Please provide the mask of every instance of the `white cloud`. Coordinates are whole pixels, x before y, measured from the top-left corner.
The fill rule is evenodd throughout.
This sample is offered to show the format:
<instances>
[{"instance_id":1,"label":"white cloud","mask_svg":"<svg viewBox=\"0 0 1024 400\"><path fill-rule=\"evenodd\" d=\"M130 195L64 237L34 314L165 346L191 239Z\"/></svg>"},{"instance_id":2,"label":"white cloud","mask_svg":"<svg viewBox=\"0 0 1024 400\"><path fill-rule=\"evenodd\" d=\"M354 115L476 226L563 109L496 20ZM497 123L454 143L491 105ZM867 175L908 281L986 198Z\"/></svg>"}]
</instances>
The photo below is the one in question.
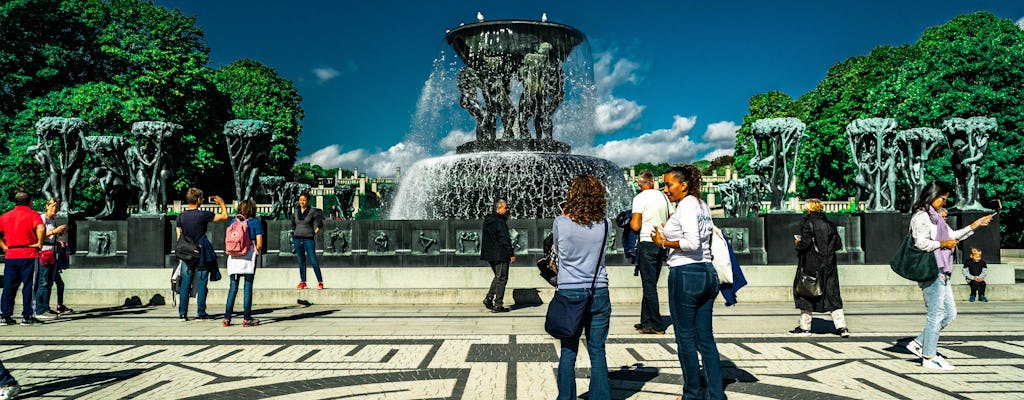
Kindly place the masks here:
<instances>
[{"instance_id":1,"label":"white cloud","mask_svg":"<svg viewBox=\"0 0 1024 400\"><path fill-rule=\"evenodd\" d=\"M353 60L349 60L342 66L336 68L332 66L325 66L314 68L311 72L316 76L318 84L323 84L334 79L354 72L358 70L358 67Z\"/></svg>"},{"instance_id":2,"label":"white cloud","mask_svg":"<svg viewBox=\"0 0 1024 400\"><path fill-rule=\"evenodd\" d=\"M453 151L460 145L476 139L476 133L471 131L469 132L460 130L459 128L451 131L448 135L441 139L440 144L441 148L449 152Z\"/></svg>"},{"instance_id":3,"label":"white cloud","mask_svg":"<svg viewBox=\"0 0 1024 400\"><path fill-rule=\"evenodd\" d=\"M723 156L732 156L734 153L734 149L717 149L713 151L706 154L701 158L704 160L712 161L717 158Z\"/></svg>"},{"instance_id":4,"label":"white cloud","mask_svg":"<svg viewBox=\"0 0 1024 400\"><path fill-rule=\"evenodd\" d=\"M729 121L722 121L707 125L707 129L702 138L704 142L707 142L719 148L734 148L737 132L740 127L733 122Z\"/></svg>"},{"instance_id":5,"label":"white cloud","mask_svg":"<svg viewBox=\"0 0 1024 400\"><path fill-rule=\"evenodd\" d=\"M599 133L607 133L616 131L639 118L645 107L640 105L635 102L619 98L611 98L595 106L595 130Z\"/></svg>"},{"instance_id":6,"label":"white cloud","mask_svg":"<svg viewBox=\"0 0 1024 400\"><path fill-rule=\"evenodd\" d=\"M1016 21L1017 26L1022 29L1024 29L1024 16Z\"/></svg>"},{"instance_id":7,"label":"white cloud","mask_svg":"<svg viewBox=\"0 0 1024 400\"><path fill-rule=\"evenodd\" d=\"M599 53L594 65L594 73L596 89L599 96L608 96L613 89L626 83L637 83L639 79L635 72L639 69L640 65L625 58L621 58L612 65L612 56L611 52Z\"/></svg>"},{"instance_id":8,"label":"white cloud","mask_svg":"<svg viewBox=\"0 0 1024 400\"><path fill-rule=\"evenodd\" d=\"M319 68L314 68L313 73L318 77L318 83L324 83L331 80L335 78L341 74L339 70L329 67L321 67Z\"/></svg>"},{"instance_id":9,"label":"white cloud","mask_svg":"<svg viewBox=\"0 0 1024 400\"><path fill-rule=\"evenodd\" d=\"M599 157L607 159L621 166L627 166L642 162L658 163L663 162L690 162L701 152L709 149L712 145L705 143L696 143L689 138L689 134L696 122L696 117L684 117L676 115L672 127L668 129L660 129L633 138L610 141L595 147L594 154Z\"/></svg>"},{"instance_id":10,"label":"white cloud","mask_svg":"<svg viewBox=\"0 0 1024 400\"><path fill-rule=\"evenodd\" d=\"M616 88L627 83L634 84L640 81L637 72L640 68L640 64L621 57L613 63L613 55L611 51L598 54L594 63L595 93L597 97L597 104L595 108L595 129L598 134L614 132L639 119L645 107L633 101L614 96L612 92Z\"/></svg>"},{"instance_id":11,"label":"white cloud","mask_svg":"<svg viewBox=\"0 0 1024 400\"><path fill-rule=\"evenodd\" d=\"M370 176L388 177L394 176L398 168L411 166L413 163L429 156L427 150L420 146L404 142L400 142L385 151L374 153L361 149L357 149L342 153L339 145L330 145L319 150L306 157L300 158L297 162L315 164L325 168L339 168L351 169L356 168Z\"/></svg>"}]
</instances>

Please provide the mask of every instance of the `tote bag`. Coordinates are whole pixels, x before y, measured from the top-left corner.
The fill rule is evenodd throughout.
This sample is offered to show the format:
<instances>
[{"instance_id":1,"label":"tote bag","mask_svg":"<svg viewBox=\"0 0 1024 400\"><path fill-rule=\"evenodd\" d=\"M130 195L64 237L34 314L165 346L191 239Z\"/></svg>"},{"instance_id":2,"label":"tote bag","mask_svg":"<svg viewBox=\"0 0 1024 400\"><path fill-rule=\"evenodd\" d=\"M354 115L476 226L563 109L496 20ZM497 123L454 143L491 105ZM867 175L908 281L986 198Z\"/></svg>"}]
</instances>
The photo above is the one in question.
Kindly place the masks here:
<instances>
[{"instance_id":1,"label":"tote bag","mask_svg":"<svg viewBox=\"0 0 1024 400\"><path fill-rule=\"evenodd\" d=\"M891 269L900 276L907 279L919 282L927 282L932 281L938 276L938 268L934 253L918 249L914 244L914 240L912 235L908 235L893 257L890 262Z\"/></svg>"}]
</instances>

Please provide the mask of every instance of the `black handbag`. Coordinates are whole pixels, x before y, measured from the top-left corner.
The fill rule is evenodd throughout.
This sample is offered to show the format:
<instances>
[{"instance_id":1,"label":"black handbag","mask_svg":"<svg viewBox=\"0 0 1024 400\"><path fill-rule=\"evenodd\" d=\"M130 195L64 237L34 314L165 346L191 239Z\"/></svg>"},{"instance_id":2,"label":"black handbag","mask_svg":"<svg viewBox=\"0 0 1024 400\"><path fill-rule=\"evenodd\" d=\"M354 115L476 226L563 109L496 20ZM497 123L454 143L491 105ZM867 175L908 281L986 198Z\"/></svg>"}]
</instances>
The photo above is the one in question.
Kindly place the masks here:
<instances>
[{"instance_id":1,"label":"black handbag","mask_svg":"<svg viewBox=\"0 0 1024 400\"><path fill-rule=\"evenodd\" d=\"M820 281L817 274L813 275L808 275L804 273L802 269L798 269L798 274L799 278L796 287L796 292L798 296L814 298L823 296L822 289Z\"/></svg>"},{"instance_id":2,"label":"black handbag","mask_svg":"<svg viewBox=\"0 0 1024 400\"><path fill-rule=\"evenodd\" d=\"M891 269L900 276L907 279L919 282L927 282L934 281L938 274L938 268L934 253L921 250L914 246L914 241L912 235L908 235L893 257L890 261Z\"/></svg>"},{"instance_id":3,"label":"black handbag","mask_svg":"<svg viewBox=\"0 0 1024 400\"><path fill-rule=\"evenodd\" d=\"M176 257L180 260L187 263L192 263L200 259L200 249L196 240L182 233L178 238L174 249Z\"/></svg>"},{"instance_id":4,"label":"black handbag","mask_svg":"<svg viewBox=\"0 0 1024 400\"><path fill-rule=\"evenodd\" d=\"M550 233L544 240L543 243L545 250L542 258L538 259L536 264L541 277L553 287L557 287L558 260L553 241L553 237Z\"/></svg>"},{"instance_id":5,"label":"black handbag","mask_svg":"<svg viewBox=\"0 0 1024 400\"><path fill-rule=\"evenodd\" d=\"M580 299L571 299L556 292L551 301L547 310L545 321L545 331L555 338L560 339L567 339L575 337L581 330L584 317L589 311L593 298L593 293L596 286L596 280L599 273L601 261L604 257L605 243L607 241L608 229L607 219L604 224L605 232L601 244L601 248L589 295Z\"/></svg>"}]
</instances>

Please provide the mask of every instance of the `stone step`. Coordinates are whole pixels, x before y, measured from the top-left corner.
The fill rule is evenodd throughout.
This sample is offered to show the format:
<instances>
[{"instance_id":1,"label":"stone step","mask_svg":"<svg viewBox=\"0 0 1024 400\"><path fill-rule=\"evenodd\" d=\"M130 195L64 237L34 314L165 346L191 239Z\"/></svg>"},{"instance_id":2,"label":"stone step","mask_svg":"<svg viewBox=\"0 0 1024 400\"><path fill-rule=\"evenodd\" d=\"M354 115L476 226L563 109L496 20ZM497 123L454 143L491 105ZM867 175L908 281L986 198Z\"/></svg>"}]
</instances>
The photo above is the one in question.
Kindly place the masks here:
<instances>
[{"instance_id":1,"label":"stone step","mask_svg":"<svg viewBox=\"0 0 1024 400\"><path fill-rule=\"evenodd\" d=\"M487 288L465 289L442 288L436 289L307 289L303 290L263 288L256 284L253 295L254 306L288 306L298 304L352 305L479 305L486 292ZM165 305L176 304L177 296L167 289L68 289L65 295L67 304L113 305ZM855 302L922 302L921 290L914 286L843 286L841 290L844 301ZM788 287L755 287L742 288L738 294L739 301L746 303L771 303L792 301L792 289ZM508 287L506 291L505 306L539 304L545 303L553 296L555 289L548 287ZM987 296L991 301L1024 301L1024 284L1010 285L988 285ZM638 304L643 292L640 287L613 287L610 291L612 304ZM209 290L207 303L212 313L222 308L227 295L227 289L215 288ZM954 292L958 302L967 302L969 288L965 285L954 285ZM667 287L659 286L659 297L664 304L667 298ZM236 308L241 306L242 296L240 292L236 299ZM190 299L190 303L194 305L195 299ZM720 296L717 301L723 302Z\"/></svg>"}]
</instances>

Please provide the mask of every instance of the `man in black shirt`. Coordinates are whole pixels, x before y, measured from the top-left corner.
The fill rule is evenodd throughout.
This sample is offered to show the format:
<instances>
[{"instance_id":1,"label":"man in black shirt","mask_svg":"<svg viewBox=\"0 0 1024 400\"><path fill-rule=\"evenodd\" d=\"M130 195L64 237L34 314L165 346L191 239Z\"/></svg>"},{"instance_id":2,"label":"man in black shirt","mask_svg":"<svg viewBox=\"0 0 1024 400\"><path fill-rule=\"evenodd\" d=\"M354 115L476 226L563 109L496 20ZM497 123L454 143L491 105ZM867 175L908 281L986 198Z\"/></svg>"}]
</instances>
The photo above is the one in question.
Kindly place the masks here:
<instances>
[{"instance_id":1,"label":"man in black shirt","mask_svg":"<svg viewBox=\"0 0 1024 400\"><path fill-rule=\"evenodd\" d=\"M178 216L176 221L176 239L184 235L196 242L200 250L200 255L199 259L186 263L182 262L180 274L181 278L179 290L179 321L187 321L187 312L191 282L194 278L197 298L197 319L204 320L215 319L206 313L206 300L210 270L217 268L216 254L211 243L206 236L209 222L220 222L229 220L226 206L222 198L218 196L213 196L213 200L221 209L219 214L199 209L204 197L201 189L191 187L186 194L187 209Z\"/></svg>"}]
</instances>

